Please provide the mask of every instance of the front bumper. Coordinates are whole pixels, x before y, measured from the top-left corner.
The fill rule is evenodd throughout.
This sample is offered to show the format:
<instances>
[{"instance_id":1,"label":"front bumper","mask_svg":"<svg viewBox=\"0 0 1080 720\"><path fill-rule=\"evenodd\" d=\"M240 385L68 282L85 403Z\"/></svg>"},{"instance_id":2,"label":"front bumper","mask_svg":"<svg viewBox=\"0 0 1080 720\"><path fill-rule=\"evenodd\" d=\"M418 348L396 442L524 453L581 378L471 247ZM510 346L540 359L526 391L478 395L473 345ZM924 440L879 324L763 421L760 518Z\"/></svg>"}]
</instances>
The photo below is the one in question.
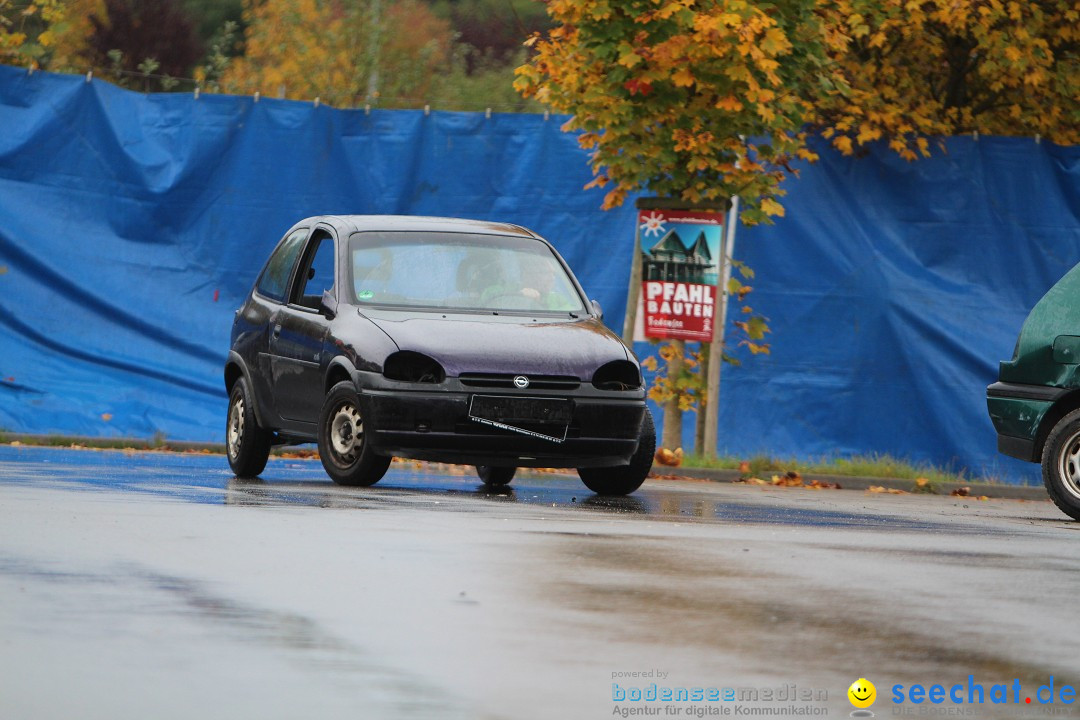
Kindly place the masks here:
<instances>
[{"instance_id":1,"label":"front bumper","mask_svg":"<svg viewBox=\"0 0 1080 720\"><path fill-rule=\"evenodd\" d=\"M566 437L561 443L488 425L469 419L470 396L500 394L487 391L476 393L460 391L422 391L383 387L360 390L360 401L368 441L379 454L433 461L481 465L532 467L601 467L627 464L637 448L642 420L646 410L644 399L639 397L625 399L536 393L535 397L560 397L570 399L574 405L570 424L559 427L507 422L542 435Z\"/></svg>"},{"instance_id":2,"label":"front bumper","mask_svg":"<svg viewBox=\"0 0 1080 720\"><path fill-rule=\"evenodd\" d=\"M987 387L987 404L990 417L998 434L998 451L1006 455L1030 462L1040 462L1042 449L1038 444L1041 422L1057 399L1070 391L1066 389L1036 385L997 382Z\"/></svg>"}]
</instances>

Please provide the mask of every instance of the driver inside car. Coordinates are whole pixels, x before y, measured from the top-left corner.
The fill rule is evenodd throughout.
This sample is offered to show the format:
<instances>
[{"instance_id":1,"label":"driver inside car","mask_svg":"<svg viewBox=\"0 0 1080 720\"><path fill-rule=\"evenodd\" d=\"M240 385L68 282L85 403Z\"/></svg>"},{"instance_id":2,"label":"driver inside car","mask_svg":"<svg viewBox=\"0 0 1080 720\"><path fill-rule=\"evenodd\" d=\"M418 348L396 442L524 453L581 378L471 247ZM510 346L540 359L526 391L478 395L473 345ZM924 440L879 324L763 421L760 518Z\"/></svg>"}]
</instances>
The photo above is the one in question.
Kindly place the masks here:
<instances>
[{"instance_id":1,"label":"driver inside car","mask_svg":"<svg viewBox=\"0 0 1080 720\"><path fill-rule=\"evenodd\" d=\"M562 293L556 291L555 272L550 263L539 257L523 258L519 270L521 279L518 283L498 282L490 284L480 295L485 302L510 300L513 304L508 307L542 310L568 310L572 307Z\"/></svg>"}]
</instances>

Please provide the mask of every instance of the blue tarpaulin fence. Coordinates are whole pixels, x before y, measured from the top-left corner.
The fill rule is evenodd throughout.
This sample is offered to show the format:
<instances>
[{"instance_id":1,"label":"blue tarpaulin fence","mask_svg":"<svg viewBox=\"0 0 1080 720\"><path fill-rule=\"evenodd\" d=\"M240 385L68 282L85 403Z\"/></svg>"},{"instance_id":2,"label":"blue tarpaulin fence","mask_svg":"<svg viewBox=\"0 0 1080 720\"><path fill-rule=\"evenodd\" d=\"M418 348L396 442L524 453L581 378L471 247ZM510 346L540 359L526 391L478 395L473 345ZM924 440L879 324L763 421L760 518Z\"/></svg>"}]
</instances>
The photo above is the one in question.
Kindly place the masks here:
<instances>
[{"instance_id":1,"label":"blue tarpaulin fence","mask_svg":"<svg viewBox=\"0 0 1080 720\"><path fill-rule=\"evenodd\" d=\"M584 154L556 116L336 109L306 103L230 96L133 93L99 81L0 66L0 430L221 441L226 407L221 375L233 313L281 233L299 217L325 213L394 213L494 219L523 224L550 239L571 263L588 292L604 305L609 325L621 330L635 221L632 203L611 212L599 211L603 191L581 189L591 178ZM787 182L786 216L771 227L739 229L738 255L758 272L751 304L771 321L772 355L744 358L741 367L725 367L721 394L720 449L737 455L836 456L873 452L941 463L1017 481L1035 481L1036 467L998 457L984 402L984 386L995 379L997 361L1009 357L1022 320L1041 294L1080 259L1080 150L1025 138L953 138L932 158L909 164L876 146L863 158L845 158L818 143L822 160Z\"/></svg>"}]
</instances>

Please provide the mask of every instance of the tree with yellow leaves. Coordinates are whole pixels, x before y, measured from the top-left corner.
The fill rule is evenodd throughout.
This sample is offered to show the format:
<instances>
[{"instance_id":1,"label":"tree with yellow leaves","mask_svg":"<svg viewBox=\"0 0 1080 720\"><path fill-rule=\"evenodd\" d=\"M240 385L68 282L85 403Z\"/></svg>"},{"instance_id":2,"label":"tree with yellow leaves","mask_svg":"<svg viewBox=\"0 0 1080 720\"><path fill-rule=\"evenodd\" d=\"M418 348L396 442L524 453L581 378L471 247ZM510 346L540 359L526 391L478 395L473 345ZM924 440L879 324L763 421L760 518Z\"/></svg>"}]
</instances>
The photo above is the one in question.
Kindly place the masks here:
<instances>
[{"instance_id":1,"label":"tree with yellow leaves","mask_svg":"<svg viewBox=\"0 0 1080 720\"><path fill-rule=\"evenodd\" d=\"M750 225L783 215L781 184L793 158L817 159L805 144L805 129L818 129L847 155L868 142L883 141L908 160L930 153L931 137L973 131L1002 134L1039 134L1060 143L1080 142L1080 68L1076 62L1080 37L1079 0L779 0L768 2L737 0L550 0L547 11L557 25L548 33L528 39L535 55L518 70L517 90L573 117L563 129L579 132L580 145L590 151L595 185L609 187L602 206L617 207L630 192L644 190L688 203L738 195L744 203L742 222ZM656 385L654 395L666 397L663 444L673 448L681 434L681 412L691 401L680 342L668 348L670 379ZM743 328L756 342L768 329L760 322Z\"/></svg>"},{"instance_id":2,"label":"tree with yellow leaves","mask_svg":"<svg viewBox=\"0 0 1080 720\"><path fill-rule=\"evenodd\" d=\"M688 204L740 196L744 202L743 223L757 223L782 213L780 184L793 157L813 158L800 135L802 128L813 116L813 107L798 89L819 79L827 65L823 33L813 0L781 0L771 3L724 0L706 3L693 0L550 0L547 10L557 24L546 36L535 35L528 41L536 54L516 72L519 91L572 116L563 129L580 131L579 144L590 151L595 185L610 187L603 202L605 209L621 204L629 192L644 189ZM681 444L682 413L697 397L682 341L665 346L667 373L658 382L651 395L665 402L663 445L672 449Z\"/></svg>"},{"instance_id":3,"label":"tree with yellow leaves","mask_svg":"<svg viewBox=\"0 0 1080 720\"><path fill-rule=\"evenodd\" d=\"M714 2L642 0L551 0L547 10L557 24L546 36L535 35L528 41L536 52L527 64L517 69L519 91L573 117L563 129L583 131L578 140L590 152L597 185L610 187L603 204L606 209L620 204L629 192L645 188L657 195L693 202L741 196L744 200L743 222L754 223L784 212L775 198L783 194L779 186L792 156L811 157L798 134L814 113L804 94L793 91L819 78L827 64L822 30L813 0L781 0L771 3L725 0Z\"/></svg>"},{"instance_id":4,"label":"tree with yellow leaves","mask_svg":"<svg viewBox=\"0 0 1080 720\"><path fill-rule=\"evenodd\" d=\"M449 61L453 37L448 21L439 18L420 0L401 0L392 3L378 0L249 0L244 11L248 23L244 56L228 64L220 83L225 92L269 95L311 100L317 97L330 104L349 107L365 102L375 103L381 97L392 98L397 106L422 104L436 76Z\"/></svg>"},{"instance_id":5,"label":"tree with yellow leaves","mask_svg":"<svg viewBox=\"0 0 1080 720\"><path fill-rule=\"evenodd\" d=\"M26 4L17 4L10 0L0 0L0 63L39 68L47 65L57 46L57 33L67 25L67 3L62 0L40 0Z\"/></svg>"},{"instance_id":6,"label":"tree with yellow leaves","mask_svg":"<svg viewBox=\"0 0 1080 720\"><path fill-rule=\"evenodd\" d=\"M1039 135L1062 144L1080 143L1080 0L776 0L767 3L748 0L551 0L547 8L556 25L547 35L530 37L534 57L518 70L517 90L573 117L564 129L581 131L579 143L590 150L596 185L611 186L603 204L607 208L620 204L628 192L644 189L688 202L739 195L746 205L742 221L752 224L782 213L780 184L791 157L815 158L804 146L804 127L817 128L843 152L880 139L908 160L929 153L932 137L974 132L1007 135Z\"/></svg>"},{"instance_id":7,"label":"tree with yellow leaves","mask_svg":"<svg viewBox=\"0 0 1080 720\"><path fill-rule=\"evenodd\" d=\"M858 146L881 140L909 161L932 152L928 138L976 132L999 135L1039 135L1060 144L1080 143L1080 1L1067 0L831 0L820 4L832 66L827 85L807 94L817 109L816 125L844 154L852 154Z\"/></svg>"}]
</instances>

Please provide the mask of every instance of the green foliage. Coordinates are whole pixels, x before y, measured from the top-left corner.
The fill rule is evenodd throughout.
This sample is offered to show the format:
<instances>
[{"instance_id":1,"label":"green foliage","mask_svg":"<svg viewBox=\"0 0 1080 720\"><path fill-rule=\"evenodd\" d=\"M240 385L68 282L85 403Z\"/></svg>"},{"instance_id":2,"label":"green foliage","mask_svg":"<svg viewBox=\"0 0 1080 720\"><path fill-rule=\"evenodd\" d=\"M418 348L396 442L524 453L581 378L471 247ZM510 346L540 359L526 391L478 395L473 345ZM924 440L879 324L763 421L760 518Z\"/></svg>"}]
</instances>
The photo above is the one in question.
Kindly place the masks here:
<instances>
[{"instance_id":1,"label":"green foliage","mask_svg":"<svg viewBox=\"0 0 1080 720\"><path fill-rule=\"evenodd\" d=\"M203 51L192 22L179 0L104 0L104 12L92 14L88 17L93 28L81 57L93 68L106 68L111 80L119 84L147 91L172 89L179 78L188 77Z\"/></svg>"},{"instance_id":2,"label":"green foliage","mask_svg":"<svg viewBox=\"0 0 1080 720\"><path fill-rule=\"evenodd\" d=\"M470 75L488 65L495 64L513 69L525 59L521 55L523 41L533 33L547 30L552 26L543 4L534 0L436 0L430 4L436 13L450 22L457 36L458 42L476 53L466 58L466 70Z\"/></svg>"},{"instance_id":3,"label":"green foliage","mask_svg":"<svg viewBox=\"0 0 1080 720\"><path fill-rule=\"evenodd\" d=\"M56 47L57 32L65 27L68 8L64 0L41 0L17 3L12 0L0 0L0 62L28 67L47 67Z\"/></svg>"},{"instance_id":4,"label":"green foliage","mask_svg":"<svg viewBox=\"0 0 1080 720\"><path fill-rule=\"evenodd\" d=\"M207 48L211 46L215 38L219 37L227 23L231 23L242 36L243 24L243 0L183 0L183 5L188 14L194 21L197 34ZM226 52L231 56L234 52Z\"/></svg>"},{"instance_id":5,"label":"green foliage","mask_svg":"<svg viewBox=\"0 0 1080 720\"><path fill-rule=\"evenodd\" d=\"M524 49L518 49L514 60L503 62L491 53L483 53L463 44L457 44L454 49L449 68L431 92L430 103L433 107L444 110L482 111L488 108L501 112L543 112L543 106L534 100L522 98L513 87L515 66L524 60Z\"/></svg>"},{"instance_id":6,"label":"green foliage","mask_svg":"<svg viewBox=\"0 0 1080 720\"><path fill-rule=\"evenodd\" d=\"M209 43L209 49L203 63L195 72L196 83L210 92L221 92L221 80L232 58L231 50L236 46L239 25L233 21L227 20L216 35L212 37Z\"/></svg>"},{"instance_id":7,"label":"green foliage","mask_svg":"<svg viewBox=\"0 0 1080 720\"><path fill-rule=\"evenodd\" d=\"M930 481L915 492L933 492L940 484L953 483L992 482L992 478L972 478L963 470L956 471L923 462L914 462L884 454L873 454L854 456L850 458L827 458L800 460L792 458L782 459L760 454L752 457L725 456L709 458L696 454L684 456L682 463L683 467L739 470L744 476L766 478L772 475L793 472L803 475L829 475L847 477L868 477L905 479L914 480L924 478Z\"/></svg>"}]
</instances>

